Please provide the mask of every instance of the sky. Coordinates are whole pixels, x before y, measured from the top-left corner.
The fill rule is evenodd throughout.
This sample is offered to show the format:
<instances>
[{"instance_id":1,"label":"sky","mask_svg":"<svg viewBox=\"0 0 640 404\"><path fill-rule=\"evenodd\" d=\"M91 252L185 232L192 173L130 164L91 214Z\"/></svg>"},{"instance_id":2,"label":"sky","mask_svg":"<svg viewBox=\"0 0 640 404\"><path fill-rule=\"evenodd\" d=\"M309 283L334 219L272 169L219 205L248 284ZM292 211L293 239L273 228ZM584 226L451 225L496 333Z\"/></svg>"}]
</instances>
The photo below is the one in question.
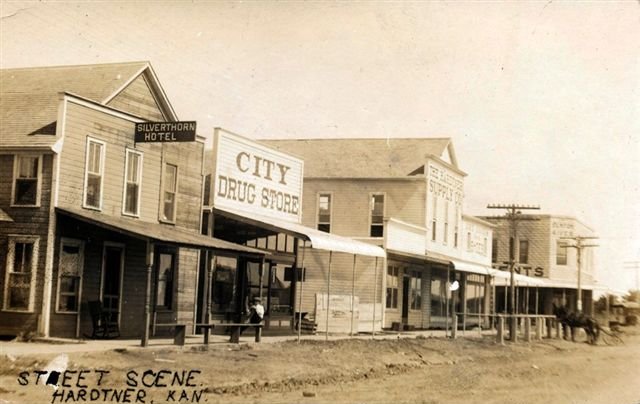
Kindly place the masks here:
<instances>
[{"instance_id":1,"label":"sky","mask_svg":"<svg viewBox=\"0 0 640 404\"><path fill-rule=\"evenodd\" d=\"M636 288L636 268L640 259L640 2L469 1L395 2L176 2L171 1L31 2L0 0L0 68L138 61L150 61L181 120L197 120L199 133L210 138L216 126L253 138L451 137L461 169L465 171L465 214L497 214L485 208L488 203L513 203L539 205L542 213L574 216L591 227L600 238L595 252L599 281L619 290Z\"/></svg>"}]
</instances>

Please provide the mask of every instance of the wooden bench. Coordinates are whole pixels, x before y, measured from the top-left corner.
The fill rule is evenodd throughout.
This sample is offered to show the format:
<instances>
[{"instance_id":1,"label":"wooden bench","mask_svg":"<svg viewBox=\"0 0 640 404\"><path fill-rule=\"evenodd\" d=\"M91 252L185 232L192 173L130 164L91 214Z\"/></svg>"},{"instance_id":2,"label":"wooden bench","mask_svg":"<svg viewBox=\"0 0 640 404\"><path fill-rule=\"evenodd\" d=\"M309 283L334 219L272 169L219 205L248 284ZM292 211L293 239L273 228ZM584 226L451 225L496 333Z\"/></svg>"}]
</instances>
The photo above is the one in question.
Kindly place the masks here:
<instances>
[{"instance_id":1,"label":"wooden bench","mask_svg":"<svg viewBox=\"0 0 640 404\"><path fill-rule=\"evenodd\" d=\"M172 323L166 323L164 324L155 324L155 327L172 327L175 329L174 338L174 345L185 346L186 328L186 324Z\"/></svg>"},{"instance_id":2,"label":"wooden bench","mask_svg":"<svg viewBox=\"0 0 640 404\"><path fill-rule=\"evenodd\" d=\"M255 327L255 342L261 342L261 331L263 327L262 323L257 324L247 323L221 323L217 325L224 327L229 327L231 330L231 335L230 342L235 343L239 343L240 336L240 332L241 328L246 327Z\"/></svg>"}]
</instances>

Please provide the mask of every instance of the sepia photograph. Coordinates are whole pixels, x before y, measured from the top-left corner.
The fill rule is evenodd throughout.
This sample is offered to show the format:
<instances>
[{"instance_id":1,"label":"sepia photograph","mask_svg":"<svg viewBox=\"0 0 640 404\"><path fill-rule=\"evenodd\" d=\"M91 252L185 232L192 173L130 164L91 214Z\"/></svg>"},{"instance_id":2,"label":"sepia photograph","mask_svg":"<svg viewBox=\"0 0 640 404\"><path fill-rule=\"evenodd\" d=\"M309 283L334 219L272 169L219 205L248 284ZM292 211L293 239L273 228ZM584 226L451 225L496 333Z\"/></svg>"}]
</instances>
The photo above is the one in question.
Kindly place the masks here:
<instances>
[{"instance_id":1,"label":"sepia photograph","mask_svg":"<svg viewBox=\"0 0 640 404\"><path fill-rule=\"evenodd\" d=\"M467 0L397 1L0 0L0 404L134 403L473 404L640 404L640 1Z\"/></svg>"}]
</instances>

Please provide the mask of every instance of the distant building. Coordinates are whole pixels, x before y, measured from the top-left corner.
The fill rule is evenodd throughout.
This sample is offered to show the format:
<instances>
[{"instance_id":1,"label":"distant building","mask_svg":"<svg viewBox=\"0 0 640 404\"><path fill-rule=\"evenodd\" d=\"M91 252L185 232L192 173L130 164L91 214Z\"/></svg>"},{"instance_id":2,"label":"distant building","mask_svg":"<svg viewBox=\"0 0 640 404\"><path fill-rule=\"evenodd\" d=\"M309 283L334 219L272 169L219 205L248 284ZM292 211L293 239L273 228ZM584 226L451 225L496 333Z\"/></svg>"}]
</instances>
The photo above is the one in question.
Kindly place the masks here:
<instances>
[{"instance_id":1,"label":"distant building","mask_svg":"<svg viewBox=\"0 0 640 404\"><path fill-rule=\"evenodd\" d=\"M528 293L524 287L518 291L518 312L552 314L552 305L566 305L572 311L576 310L578 275L578 251L568 246L576 244L569 238L577 236L594 236L594 230L574 217L555 215L526 215L527 220L523 220L518 223L516 240L511 240L508 220L502 217L487 217L483 219L495 224L492 252L492 262L495 269L509 271L509 249L514 248L515 268L516 273L539 279L542 283L538 285L530 285ZM582 248L580 265L583 311L592 313L593 290L596 285L595 275L594 248ZM496 308L499 313L505 311L505 296L503 287L498 287L496 299ZM584 244L597 244L597 240L585 240ZM538 297L537 307L535 299L536 292Z\"/></svg>"},{"instance_id":2,"label":"distant building","mask_svg":"<svg viewBox=\"0 0 640 404\"><path fill-rule=\"evenodd\" d=\"M330 331L349 331L350 295L354 294L357 300L358 330L371 331L372 319L378 324L375 328L419 328L444 327L454 312L473 315L474 321L485 326L490 308L490 260L493 225L483 220L462 214L465 173L459 168L452 142L447 138L393 139L332 139L264 140L265 144L303 159L305 163L302 223L325 232L349 237L383 247L387 255L383 270L377 269L372 261L352 262L348 259L334 260L331 277L333 315L345 319L343 329L329 327ZM307 251L304 263L307 271L300 311L316 313L319 330L326 326L324 302L326 298L325 284L329 276L326 265L321 265L320 260L327 260L326 253ZM448 288L457 280L460 288L451 294Z\"/></svg>"},{"instance_id":3,"label":"distant building","mask_svg":"<svg viewBox=\"0 0 640 404\"><path fill-rule=\"evenodd\" d=\"M147 338L149 331L155 333L157 324L188 324L193 329L196 318L198 280L198 260L203 251L218 254L263 257L260 251L200 235L203 180L204 139L198 136L187 142L136 143L134 136L136 125L151 121L174 122L178 119L152 67L146 62L11 69L0 70L0 289L0 334L36 333L47 336L66 337L90 336L109 318L122 336Z\"/></svg>"}]
</instances>

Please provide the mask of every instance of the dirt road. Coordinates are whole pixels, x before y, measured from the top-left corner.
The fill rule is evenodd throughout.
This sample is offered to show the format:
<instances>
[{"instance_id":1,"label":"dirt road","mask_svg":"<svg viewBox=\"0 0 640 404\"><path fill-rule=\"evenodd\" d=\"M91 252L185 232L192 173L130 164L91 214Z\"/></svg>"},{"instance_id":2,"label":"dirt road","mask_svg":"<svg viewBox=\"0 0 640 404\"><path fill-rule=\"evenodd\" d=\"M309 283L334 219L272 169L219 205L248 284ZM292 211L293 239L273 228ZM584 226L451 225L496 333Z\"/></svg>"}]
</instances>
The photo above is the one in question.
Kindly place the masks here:
<instances>
[{"instance_id":1,"label":"dirt road","mask_svg":"<svg viewBox=\"0 0 640 404\"><path fill-rule=\"evenodd\" d=\"M268 343L234 346L226 345L184 350L124 350L99 353L75 353L64 355L64 344L60 350L61 354L8 358L0 363L0 404L34 402L65 403L104 402L160 403L169 402L247 403L387 403L391 402L422 403L619 403L640 404L640 329L627 329L624 345L591 345L546 339L542 342L499 345L489 338L455 340L419 338L386 340L342 340L325 343L319 341ZM45 385L45 374L37 381L37 373L65 357L67 373L62 373L58 381L59 390Z\"/></svg>"}]
</instances>

